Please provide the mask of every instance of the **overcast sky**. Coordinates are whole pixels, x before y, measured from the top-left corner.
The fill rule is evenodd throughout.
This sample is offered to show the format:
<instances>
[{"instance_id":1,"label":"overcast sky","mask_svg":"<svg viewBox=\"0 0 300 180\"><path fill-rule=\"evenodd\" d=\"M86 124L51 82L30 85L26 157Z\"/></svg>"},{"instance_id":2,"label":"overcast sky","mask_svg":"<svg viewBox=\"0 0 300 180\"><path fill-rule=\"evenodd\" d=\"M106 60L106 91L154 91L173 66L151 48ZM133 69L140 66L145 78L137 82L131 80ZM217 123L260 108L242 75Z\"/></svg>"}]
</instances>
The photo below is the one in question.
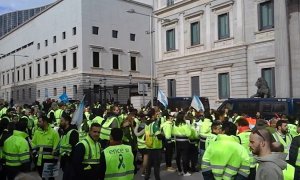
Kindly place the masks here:
<instances>
[{"instance_id":1,"label":"overcast sky","mask_svg":"<svg viewBox=\"0 0 300 180\"><path fill-rule=\"evenodd\" d=\"M38 7L49 4L56 1L57 0L0 0L0 14L2 14L18 10L28 9Z\"/></svg>"}]
</instances>

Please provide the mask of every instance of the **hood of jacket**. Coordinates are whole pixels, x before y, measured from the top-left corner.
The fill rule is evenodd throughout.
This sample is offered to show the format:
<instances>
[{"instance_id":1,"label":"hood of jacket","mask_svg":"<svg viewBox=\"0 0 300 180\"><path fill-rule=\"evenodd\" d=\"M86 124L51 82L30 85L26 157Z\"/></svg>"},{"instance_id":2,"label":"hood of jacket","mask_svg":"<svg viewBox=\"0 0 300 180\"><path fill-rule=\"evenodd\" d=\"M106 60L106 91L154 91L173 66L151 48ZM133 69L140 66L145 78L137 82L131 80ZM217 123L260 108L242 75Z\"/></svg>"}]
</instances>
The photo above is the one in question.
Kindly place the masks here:
<instances>
[{"instance_id":1,"label":"hood of jacket","mask_svg":"<svg viewBox=\"0 0 300 180\"><path fill-rule=\"evenodd\" d=\"M272 162L279 166L281 169L285 169L287 165L287 162L285 161L287 154L279 152L272 152L271 154L263 157L256 157L256 159L258 162L259 163Z\"/></svg>"}]
</instances>

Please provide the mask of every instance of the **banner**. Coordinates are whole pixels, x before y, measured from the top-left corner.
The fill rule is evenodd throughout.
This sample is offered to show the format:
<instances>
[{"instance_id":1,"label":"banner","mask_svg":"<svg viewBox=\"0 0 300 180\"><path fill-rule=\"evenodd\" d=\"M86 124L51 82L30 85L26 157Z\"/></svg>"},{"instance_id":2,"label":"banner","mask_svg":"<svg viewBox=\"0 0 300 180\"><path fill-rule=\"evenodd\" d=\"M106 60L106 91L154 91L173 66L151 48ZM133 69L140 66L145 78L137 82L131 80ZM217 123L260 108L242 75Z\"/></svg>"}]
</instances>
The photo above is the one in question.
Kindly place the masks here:
<instances>
[{"instance_id":1,"label":"banner","mask_svg":"<svg viewBox=\"0 0 300 180\"><path fill-rule=\"evenodd\" d=\"M193 96L193 99L191 103L191 108L192 106L195 110L200 111L204 111L204 107L198 96Z\"/></svg>"},{"instance_id":2,"label":"banner","mask_svg":"<svg viewBox=\"0 0 300 180\"><path fill-rule=\"evenodd\" d=\"M161 102L166 108L168 105L168 100L164 93L160 90L158 90L158 97L157 98L159 102Z\"/></svg>"}]
</instances>

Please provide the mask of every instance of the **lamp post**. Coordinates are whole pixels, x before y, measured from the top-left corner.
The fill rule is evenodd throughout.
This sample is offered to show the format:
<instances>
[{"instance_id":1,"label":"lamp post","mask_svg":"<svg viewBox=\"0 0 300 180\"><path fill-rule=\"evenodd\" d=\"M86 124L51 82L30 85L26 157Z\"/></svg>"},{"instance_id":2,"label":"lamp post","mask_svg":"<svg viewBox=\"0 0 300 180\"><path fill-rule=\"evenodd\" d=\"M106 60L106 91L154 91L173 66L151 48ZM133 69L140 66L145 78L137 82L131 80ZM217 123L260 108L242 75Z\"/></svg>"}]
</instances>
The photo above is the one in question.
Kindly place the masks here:
<instances>
[{"instance_id":1,"label":"lamp post","mask_svg":"<svg viewBox=\"0 0 300 180\"><path fill-rule=\"evenodd\" d=\"M131 103L131 90L132 80L132 76L131 71L128 77L129 77L129 106Z\"/></svg>"},{"instance_id":2,"label":"lamp post","mask_svg":"<svg viewBox=\"0 0 300 180\"><path fill-rule=\"evenodd\" d=\"M152 13L150 14L146 14L135 11L135 9L131 9L125 12L128 12L126 13L136 14L149 17L149 31L146 31L147 34L150 34L150 43L151 53L150 57L151 61L150 69L151 73L150 74L151 78L150 83L151 102L151 107L153 107L153 72L154 66L153 68L154 63L153 54L153 39L152 34L154 31L152 29L152 24L153 18L154 18L165 21L165 22L169 22L171 21L170 19L160 18L152 15Z\"/></svg>"},{"instance_id":3,"label":"lamp post","mask_svg":"<svg viewBox=\"0 0 300 180\"><path fill-rule=\"evenodd\" d=\"M13 80L13 87L12 89L15 93L16 82L16 78L15 77L16 73L15 75L16 67L16 56L19 57L30 57L27 55L21 55L15 54L11 54L9 55L5 55L8 56L13 56L14 70L13 77L14 75ZM6 54L0 53L0 55L4 55Z\"/></svg>"}]
</instances>

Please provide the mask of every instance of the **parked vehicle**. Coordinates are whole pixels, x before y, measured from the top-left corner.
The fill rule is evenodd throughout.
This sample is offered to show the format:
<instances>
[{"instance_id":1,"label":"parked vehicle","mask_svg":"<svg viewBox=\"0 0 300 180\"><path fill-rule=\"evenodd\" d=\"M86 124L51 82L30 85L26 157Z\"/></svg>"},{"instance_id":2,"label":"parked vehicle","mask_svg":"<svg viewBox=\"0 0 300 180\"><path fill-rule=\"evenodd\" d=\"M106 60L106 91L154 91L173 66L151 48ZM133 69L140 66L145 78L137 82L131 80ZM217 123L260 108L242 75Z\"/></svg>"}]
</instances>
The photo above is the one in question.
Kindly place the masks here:
<instances>
[{"instance_id":1,"label":"parked vehicle","mask_svg":"<svg viewBox=\"0 0 300 180\"><path fill-rule=\"evenodd\" d=\"M256 113L260 111L261 116L266 119L270 119L275 116L279 114L283 114L289 116L293 116L299 118L300 116L300 98L235 98L233 99L229 99L225 101L219 106L218 110L223 110L228 109L228 110L230 114L234 113L238 113L240 116L243 112L244 113L251 117L255 117Z\"/></svg>"}]
</instances>

